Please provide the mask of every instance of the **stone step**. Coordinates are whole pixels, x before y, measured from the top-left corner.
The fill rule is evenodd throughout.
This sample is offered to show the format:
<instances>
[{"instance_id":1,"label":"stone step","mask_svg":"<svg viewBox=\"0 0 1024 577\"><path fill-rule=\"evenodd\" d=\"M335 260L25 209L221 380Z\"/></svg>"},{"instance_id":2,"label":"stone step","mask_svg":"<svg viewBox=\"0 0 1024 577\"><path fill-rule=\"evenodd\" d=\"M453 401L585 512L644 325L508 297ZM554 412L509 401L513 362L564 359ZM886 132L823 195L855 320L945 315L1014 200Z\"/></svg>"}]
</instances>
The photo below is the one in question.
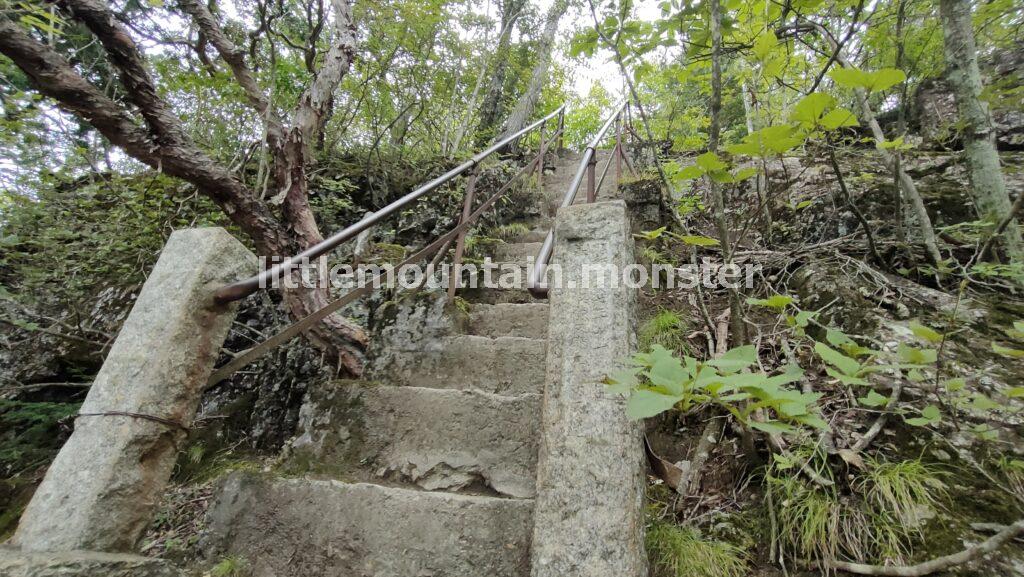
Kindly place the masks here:
<instances>
[{"instance_id":1,"label":"stone step","mask_svg":"<svg viewBox=\"0 0 1024 577\"><path fill-rule=\"evenodd\" d=\"M537 444L540 415L540 396L535 394L510 397L476 391L386 386L339 380L312 391L308 402L302 407L298 434L292 443L289 462L316 471L347 479L408 483L427 490L486 491L517 498L528 498L534 496Z\"/></svg>"},{"instance_id":2,"label":"stone step","mask_svg":"<svg viewBox=\"0 0 1024 577\"><path fill-rule=\"evenodd\" d=\"M526 289L524 280L524 288L505 289L499 288L472 288L460 289L459 296L472 303L489 304L516 304L547 303L546 299L538 299L532 296Z\"/></svg>"},{"instance_id":3,"label":"stone step","mask_svg":"<svg viewBox=\"0 0 1024 577\"><path fill-rule=\"evenodd\" d=\"M532 500L506 499L394 488L368 484L298 478L280 478L254 473L233 472L218 488L207 515L209 554L214 556L235 555L246 559L253 577L396 577L424 576L441 577L476 577L483 575L526 577L529 573L529 547L532 529Z\"/></svg>"},{"instance_id":4,"label":"stone step","mask_svg":"<svg viewBox=\"0 0 1024 577\"><path fill-rule=\"evenodd\" d=\"M470 310L469 333L489 337L514 336L541 339L546 339L547 333L548 305L544 303L529 303L525 304L498 304L494 305L480 304L473 305Z\"/></svg>"},{"instance_id":5,"label":"stone step","mask_svg":"<svg viewBox=\"0 0 1024 577\"><path fill-rule=\"evenodd\" d=\"M471 389L508 395L540 393L543 387L546 346L546 340L517 337L504 337L492 338L474 335L460 335L423 343L424 349L392 352L375 364L373 377L387 384L447 389Z\"/></svg>"},{"instance_id":6,"label":"stone step","mask_svg":"<svg viewBox=\"0 0 1024 577\"><path fill-rule=\"evenodd\" d=\"M493 260L496 262L512 262L523 265L527 264L529 257L535 260L542 246L542 242L523 242L521 243L507 243L496 246L494 252Z\"/></svg>"},{"instance_id":7,"label":"stone step","mask_svg":"<svg viewBox=\"0 0 1024 577\"><path fill-rule=\"evenodd\" d=\"M516 238L517 242L522 243L541 243L545 240L550 229L546 228L536 227Z\"/></svg>"}]
</instances>

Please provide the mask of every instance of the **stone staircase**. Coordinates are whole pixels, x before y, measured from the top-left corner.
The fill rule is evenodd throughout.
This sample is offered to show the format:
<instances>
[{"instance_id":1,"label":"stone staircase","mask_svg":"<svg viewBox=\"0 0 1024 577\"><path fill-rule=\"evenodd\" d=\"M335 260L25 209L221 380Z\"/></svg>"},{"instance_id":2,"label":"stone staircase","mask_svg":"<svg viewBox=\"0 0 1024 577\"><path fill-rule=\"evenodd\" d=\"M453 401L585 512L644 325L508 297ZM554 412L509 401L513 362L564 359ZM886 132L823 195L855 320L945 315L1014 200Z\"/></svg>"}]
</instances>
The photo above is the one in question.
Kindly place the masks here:
<instances>
[{"instance_id":1,"label":"stone staircase","mask_svg":"<svg viewBox=\"0 0 1024 577\"><path fill-rule=\"evenodd\" d=\"M456 330L441 335L428 331L380 359L372 374L379 382L338 382L312 393L303 410L301 430L287 459L286 474L233 473L223 484L208 514L213 554L245 557L256 577L355 577L528 576L529 570L548 325L548 305L535 300L523 289L466 289L460 295L470 303L468 315ZM527 225L534 228L514 242L497 246L492 260L523 265L536 254L553 221L553 213L577 169L578 155L560 157L544 181L551 213ZM604 192L611 188L614 175L612 167Z\"/></svg>"}]
</instances>

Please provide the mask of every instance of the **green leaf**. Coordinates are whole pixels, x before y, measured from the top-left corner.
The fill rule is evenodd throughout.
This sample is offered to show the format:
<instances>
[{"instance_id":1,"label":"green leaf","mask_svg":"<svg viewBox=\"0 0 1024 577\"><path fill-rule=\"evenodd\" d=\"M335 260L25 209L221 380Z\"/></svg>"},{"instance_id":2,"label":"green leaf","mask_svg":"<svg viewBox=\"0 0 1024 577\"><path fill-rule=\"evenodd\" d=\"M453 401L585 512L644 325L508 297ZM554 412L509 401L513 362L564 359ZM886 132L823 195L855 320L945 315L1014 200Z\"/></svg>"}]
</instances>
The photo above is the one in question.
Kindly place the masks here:
<instances>
[{"instance_id":1,"label":"green leaf","mask_svg":"<svg viewBox=\"0 0 1024 577\"><path fill-rule=\"evenodd\" d=\"M991 345L993 352L1000 355L1007 356L1013 358L1024 358L1024 350L1016 349L1005 347L993 342Z\"/></svg>"},{"instance_id":2,"label":"green leaf","mask_svg":"<svg viewBox=\"0 0 1024 577\"><path fill-rule=\"evenodd\" d=\"M1017 398L1024 397L1024 387L1018 386L1020 387L1014 387L1006 391L1006 396L1010 398Z\"/></svg>"},{"instance_id":3,"label":"green leaf","mask_svg":"<svg viewBox=\"0 0 1024 577\"><path fill-rule=\"evenodd\" d=\"M673 356L657 358L653 365L647 373L652 385L663 388L669 393L673 395L682 395L684 391L684 381L689 380L689 376L684 368L680 359Z\"/></svg>"},{"instance_id":4,"label":"green leaf","mask_svg":"<svg viewBox=\"0 0 1024 577\"><path fill-rule=\"evenodd\" d=\"M869 407L878 407L886 405L889 399L873 390L871 390L866 396L857 398L862 405Z\"/></svg>"},{"instance_id":5,"label":"green leaf","mask_svg":"<svg viewBox=\"0 0 1024 577\"><path fill-rule=\"evenodd\" d=\"M639 385L637 375L641 369L637 367L626 369L621 369L612 373L606 377L604 382L608 387L609 393L626 395Z\"/></svg>"},{"instance_id":6,"label":"green leaf","mask_svg":"<svg viewBox=\"0 0 1024 577\"><path fill-rule=\"evenodd\" d=\"M641 389L632 392L627 402L626 413L628 418L636 420L655 416L672 408L682 397L664 395L653 391Z\"/></svg>"},{"instance_id":7,"label":"green leaf","mask_svg":"<svg viewBox=\"0 0 1024 577\"><path fill-rule=\"evenodd\" d=\"M786 434L794 431L793 427L778 421L770 421L766 422L756 421L750 421L749 426L753 429L758 430L773 435Z\"/></svg>"},{"instance_id":8,"label":"green leaf","mask_svg":"<svg viewBox=\"0 0 1024 577\"><path fill-rule=\"evenodd\" d=\"M861 378L844 374L831 367L825 367L825 372L829 376L839 380L841 382L846 385L862 385L867 384L867 381Z\"/></svg>"},{"instance_id":9,"label":"green leaf","mask_svg":"<svg viewBox=\"0 0 1024 577\"><path fill-rule=\"evenodd\" d=\"M819 120L828 108L834 105L836 99L829 94L815 92L804 97L795 105L790 118L804 126L811 127L817 125Z\"/></svg>"},{"instance_id":10,"label":"green leaf","mask_svg":"<svg viewBox=\"0 0 1024 577\"><path fill-rule=\"evenodd\" d=\"M898 356L901 361L909 364L920 365L935 363L937 360L937 351L933 349L920 349L901 343L898 348Z\"/></svg>"},{"instance_id":11,"label":"green leaf","mask_svg":"<svg viewBox=\"0 0 1024 577\"><path fill-rule=\"evenodd\" d=\"M686 235L681 235L677 238L686 244L697 246L716 246L720 244L718 240L704 236Z\"/></svg>"},{"instance_id":12,"label":"green leaf","mask_svg":"<svg viewBox=\"0 0 1024 577\"><path fill-rule=\"evenodd\" d=\"M941 412L937 406L930 405L921 410L921 417L913 418L905 418L905 422L913 426L927 426L935 424L941 421Z\"/></svg>"},{"instance_id":13,"label":"green leaf","mask_svg":"<svg viewBox=\"0 0 1024 577\"><path fill-rule=\"evenodd\" d=\"M910 329L914 335L927 341L934 344L940 343L943 339L943 335L940 333L930 328L915 321L911 321L909 324Z\"/></svg>"},{"instance_id":14,"label":"green leaf","mask_svg":"<svg viewBox=\"0 0 1024 577\"><path fill-rule=\"evenodd\" d=\"M769 29L757 37L751 50L759 61L765 61L779 43L773 31Z\"/></svg>"},{"instance_id":15,"label":"green leaf","mask_svg":"<svg viewBox=\"0 0 1024 577\"><path fill-rule=\"evenodd\" d=\"M835 108L823 116L820 121L821 126L828 130L833 130L844 127L854 127L859 126L859 122L856 116L851 112L843 108Z\"/></svg>"},{"instance_id":16,"label":"green leaf","mask_svg":"<svg viewBox=\"0 0 1024 577\"><path fill-rule=\"evenodd\" d=\"M715 367L722 371L730 373L737 372L757 362L757 349L752 345L737 347L729 350L720 357L706 362L705 364Z\"/></svg>"},{"instance_id":17,"label":"green leaf","mask_svg":"<svg viewBox=\"0 0 1024 577\"><path fill-rule=\"evenodd\" d=\"M870 92L881 91L892 87L905 81L907 77L903 71L893 68L884 68L879 70L875 71L870 74L871 80L870 85L867 87Z\"/></svg>"},{"instance_id":18,"label":"green leaf","mask_svg":"<svg viewBox=\"0 0 1024 577\"><path fill-rule=\"evenodd\" d=\"M673 179L679 181L692 180L701 176L705 173L698 165L689 165L679 170L672 175Z\"/></svg>"},{"instance_id":19,"label":"green leaf","mask_svg":"<svg viewBox=\"0 0 1024 577\"><path fill-rule=\"evenodd\" d=\"M819 342L815 342L815 351L824 361L834 366L847 376L856 376L861 367L860 363L854 359L846 356L823 343Z\"/></svg>"},{"instance_id":20,"label":"green leaf","mask_svg":"<svg viewBox=\"0 0 1024 577\"><path fill-rule=\"evenodd\" d=\"M950 392L957 392L964 389L966 386L966 381L962 378L954 378L949 380L944 383L946 389Z\"/></svg>"},{"instance_id":21,"label":"green leaf","mask_svg":"<svg viewBox=\"0 0 1024 577\"><path fill-rule=\"evenodd\" d=\"M657 239L666 231L667 227L661 227L653 230L641 232L638 236L646 240L653 240Z\"/></svg>"},{"instance_id":22,"label":"green leaf","mask_svg":"<svg viewBox=\"0 0 1024 577\"><path fill-rule=\"evenodd\" d=\"M698 156L695 161L697 166L698 166L706 172L712 172L726 170L729 166L724 162L713 152L708 152Z\"/></svg>"},{"instance_id":23,"label":"green leaf","mask_svg":"<svg viewBox=\"0 0 1024 577\"><path fill-rule=\"evenodd\" d=\"M792 297L784 295L774 295L766 299L747 298L746 300L747 304L758 306L762 306L778 310L783 309L795 301Z\"/></svg>"},{"instance_id":24,"label":"green leaf","mask_svg":"<svg viewBox=\"0 0 1024 577\"><path fill-rule=\"evenodd\" d=\"M871 82L868 74L854 67L844 67L840 68L834 68L830 70L829 75L837 85L847 88L867 88Z\"/></svg>"}]
</instances>

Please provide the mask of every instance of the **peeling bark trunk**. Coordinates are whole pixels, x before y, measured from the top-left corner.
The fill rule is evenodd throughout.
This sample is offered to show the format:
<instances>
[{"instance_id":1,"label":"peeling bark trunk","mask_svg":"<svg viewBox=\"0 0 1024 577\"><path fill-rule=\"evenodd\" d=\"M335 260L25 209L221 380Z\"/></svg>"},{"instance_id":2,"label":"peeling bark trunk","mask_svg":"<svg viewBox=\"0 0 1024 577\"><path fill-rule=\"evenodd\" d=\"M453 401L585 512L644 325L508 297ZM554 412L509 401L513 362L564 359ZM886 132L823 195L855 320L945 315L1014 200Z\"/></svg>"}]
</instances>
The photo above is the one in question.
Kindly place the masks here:
<instances>
[{"instance_id":1,"label":"peeling bark trunk","mask_svg":"<svg viewBox=\"0 0 1024 577\"><path fill-rule=\"evenodd\" d=\"M977 62L977 52L972 23L970 2L966 0L941 0L940 8L943 27L946 65L946 76L955 96L964 143L964 157L967 163L971 188L980 218L995 225L1009 214L1011 203L1003 178L988 106L981 100L982 82ZM1018 262L1024 260L1024 244L1017 222L1011 222L1002 233L1001 240L1011 260Z\"/></svg>"},{"instance_id":2,"label":"peeling bark trunk","mask_svg":"<svg viewBox=\"0 0 1024 577\"><path fill-rule=\"evenodd\" d=\"M277 191L269 203L228 169L219 164L192 143L169 103L160 96L140 49L104 0L59 0L60 9L86 26L102 45L137 113L106 97L103 92L84 79L67 59L7 18L0 18L0 51L19 67L40 93L55 100L61 108L85 119L112 143L131 156L157 170L189 182L210 199L253 241L258 253L268 256L293 255L323 240L308 202L306 166L310 160L309 147L329 113L334 91L348 70L355 53L355 33L349 0L332 0L336 18L331 45L314 80L301 97L287 128L272 103L260 89L245 62L243 52L231 43L205 5L191 0L183 0L181 6L224 59L253 109L259 114L266 128L268 150L273 160L272 173ZM309 332L312 341L334 357L345 372L358 375L362 367L362 352L368 339L360 327L341 317L334 315ZM329 301L327 285L318 288L288 290L283 294L289 310L297 317L304 317Z\"/></svg>"}]
</instances>

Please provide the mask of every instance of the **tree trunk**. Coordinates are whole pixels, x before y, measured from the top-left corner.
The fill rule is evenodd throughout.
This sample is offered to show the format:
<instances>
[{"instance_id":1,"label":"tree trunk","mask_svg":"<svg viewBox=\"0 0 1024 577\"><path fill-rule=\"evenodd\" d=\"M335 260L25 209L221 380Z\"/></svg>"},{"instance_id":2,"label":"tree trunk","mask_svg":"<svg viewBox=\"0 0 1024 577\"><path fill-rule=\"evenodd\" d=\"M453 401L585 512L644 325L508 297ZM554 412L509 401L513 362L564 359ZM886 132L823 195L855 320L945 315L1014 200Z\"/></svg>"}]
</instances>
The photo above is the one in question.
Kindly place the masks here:
<instances>
[{"instance_id":1,"label":"tree trunk","mask_svg":"<svg viewBox=\"0 0 1024 577\"><path fill-rule=\"evenodd\" d=\"M545 26L536 50L537 60L533 69L528 87L520 97L504 125L503 135L511 134L519 130L526 125L538 102L542 91L547 82L555 38L560 20L568 8L568 0L556 0L548 10L545 21Z\"/></svg>"},{"instance_id":2,"label":"tree trunk","mask_svg":"<svg viewBox=\"0 0 1024 577\"><path fill-rule=\"evenodd\" d=\"M710 103L710 118L708 151L717 154L719 144L721 125L722 75L722 32L721 27L722 19L720 0L709 0L710 16L710 33L712 42L711 77L712 96ZM732 265L732 250L725 210L724 195L720 184L708 176L706 180L715 207L714 216L723 255L723 265ZM741 344L745 342L745 328L743 318L743 311L736 288L729 288L730 316L730 331L732 335L733 344Z\"/></svg>"},{"instance_id":3,"label":"tree trunk","mask_svg":"<svg viewBox=\"0 0 1024 577\"><path fill-rule=\"evenodd\" d=\"M498 124L502 111L502 104L510 54L512 30L525 4L525 0L505 0L502 7L502 29L495 55L495 67L490 80L485 98L481 106L480 120L477 130L477 143L478 147L486 146L494 136L495 128Z\"/></svg>"},{"instance_id":4,"label":"tree trunk","mask_svg":"<svg viewBox=\"0 0 1024 577\"><path fill-rule=\"evenodd\" d=\"M940 10L944 33L946 68L946 78L953 90L958 110L971 188L980 218L994 225L1009 214L1011 202L1005 186L995 142L995 137L987 105L980 98L982 87L972 23L970 2L966 0L940 0ZM1011 260L1018 262L1024 260L1024 244L1017 222L1011 222L1002 234L1001 240Z\"/></svg>"},{"instance_id":5,"label":"tree trunk","mask_svg":"<svg viewBox=\"0 0 1024 577\"><path fill-rule=\"evenodd\" d=\"M7 18L0 18L0 51L25 73L34 87L42 94L53 99L63 109L85 119L110 142L152 168L190 183L215 203L252 240L259 254L270 256L291 256L323 240L308 202L306 164L309 158L308 149L327 116L333 92L349 67L354 54L354 31L349 0L332 0L336 21L329 49L315 79L300 98L290 126L286 127L269 99L263 94L246 64L242 53L225 35L205 4L189 0L180 4L219 52L252 106L265 123L268 147L273 160L275 195L268 203L231 171L211 158L190 141L169 103L161 97L147 68L146 59L104 0L62 0L59 7L87 27L103 47L133 107L129 109L112 100L83 77L66 58ZM351 374L360 374L367 337L361 328L340 316L330 317L309 332L312 341L338 360L340 368ZM285 304L296 317L304 317L329 301L327 285L315 288L284 290Z\"/></svg>"}]
</instances>

